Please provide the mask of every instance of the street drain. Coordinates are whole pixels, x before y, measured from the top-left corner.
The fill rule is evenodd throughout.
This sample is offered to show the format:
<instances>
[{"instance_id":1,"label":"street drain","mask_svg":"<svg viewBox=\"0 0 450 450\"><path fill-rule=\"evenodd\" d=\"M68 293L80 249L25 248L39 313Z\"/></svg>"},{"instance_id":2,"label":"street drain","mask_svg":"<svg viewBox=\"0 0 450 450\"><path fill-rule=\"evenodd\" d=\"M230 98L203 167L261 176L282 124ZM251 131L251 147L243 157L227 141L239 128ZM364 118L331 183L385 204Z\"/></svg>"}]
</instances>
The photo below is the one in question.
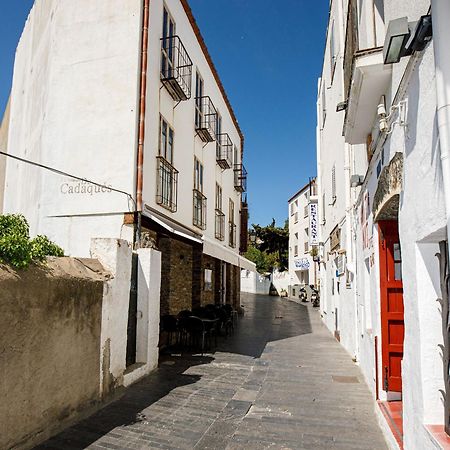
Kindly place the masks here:
<instances>
[{"instance_id":1,"label":"street drain","mask_svg":"<svg viewBox=\"0 0 450 450\"><path fill-rule=\"evenodd\" d=\"M350 383L348 384L355 383L359 383L359 381L357 377L351 376L341 376L333 375L332 378L333 381L339 383Z\"/></svg>"}]
</instances>

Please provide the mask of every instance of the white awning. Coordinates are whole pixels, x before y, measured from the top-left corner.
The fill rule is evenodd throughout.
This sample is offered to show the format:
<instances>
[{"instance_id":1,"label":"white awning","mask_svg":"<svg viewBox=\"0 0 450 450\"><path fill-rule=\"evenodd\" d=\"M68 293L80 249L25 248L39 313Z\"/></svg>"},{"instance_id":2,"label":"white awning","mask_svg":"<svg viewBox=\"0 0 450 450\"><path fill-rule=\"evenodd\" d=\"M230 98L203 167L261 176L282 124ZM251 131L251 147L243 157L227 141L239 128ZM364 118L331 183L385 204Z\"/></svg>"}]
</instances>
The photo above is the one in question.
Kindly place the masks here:
<instances>
[{"instance_id":1,"label":"white awning","mask_svg":"<svg viewBox=\"0 0 450 450\"><path fill-rule=\"evenodd\" d=\"M203 253L236 266L239 266L239 255L235 252L222 245L210 241L204 237L203 246Z\"/></svg>"},{"instance_id":2,"label":"white awning","mask_svg":"<svg viewBox=\"0 0 450 450\"><path fill-rule=\"evenodd\" d=\"M143 215L149 218L159 225L176 235L195 242L201 244L203 243L202 236L187 228L179 224L173 222L169 219L158 213L146 205L145 204L145 208L142 212Z\"/></svg>"},{"instance_id":3,"label":"white awning","mask_svg":"<svg viewBox=\"0 0 450 450\"><path fill-rule=\"evenodd\" d=\"M241 269L245 269L250 271L252 272L256 272L256 264L249 260L244 257L240 256L239 258L240 262L240 265Z\"/></svg>"}]
</instances>

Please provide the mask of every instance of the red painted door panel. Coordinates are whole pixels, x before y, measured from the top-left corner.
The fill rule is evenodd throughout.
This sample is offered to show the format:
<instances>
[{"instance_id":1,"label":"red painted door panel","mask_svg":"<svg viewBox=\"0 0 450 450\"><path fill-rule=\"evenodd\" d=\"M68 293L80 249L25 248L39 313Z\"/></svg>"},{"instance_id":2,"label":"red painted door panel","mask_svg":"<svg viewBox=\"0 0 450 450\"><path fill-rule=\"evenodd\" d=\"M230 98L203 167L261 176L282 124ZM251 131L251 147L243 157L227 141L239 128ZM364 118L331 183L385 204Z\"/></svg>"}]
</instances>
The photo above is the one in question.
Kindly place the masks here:
<instances>
[{"instance_id":1,"label":"red painted door panel","mask_svg":"<svg viewBox=\"0 0 450 450\"><path fill-rule=\"evenodd\" d=\"M380 270L381 321L382 344L383 386L385 391L402 392L401 363L403 357L404 323L403 287L401 265L401 255L398 231L398 223L394 221L379 221Z\"/></svg>"}]
</instances>

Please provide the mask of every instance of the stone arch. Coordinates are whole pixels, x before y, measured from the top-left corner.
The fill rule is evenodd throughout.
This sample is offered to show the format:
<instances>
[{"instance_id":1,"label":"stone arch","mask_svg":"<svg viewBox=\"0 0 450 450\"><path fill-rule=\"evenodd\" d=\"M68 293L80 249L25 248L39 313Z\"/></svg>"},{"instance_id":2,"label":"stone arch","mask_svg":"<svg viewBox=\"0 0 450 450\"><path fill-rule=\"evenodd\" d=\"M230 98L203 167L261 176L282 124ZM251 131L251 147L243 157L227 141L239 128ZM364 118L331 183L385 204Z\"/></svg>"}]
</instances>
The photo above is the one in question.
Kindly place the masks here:
<instances>
[{"instance_id":1,"label":"stone arch","mask_svg":"<svg viewBox=\"0 0 450 450\"><path fill-rule=\"evenodd\" d=\"M400 194L402 190L403 158L403 153L397 152L392 159L388 166L383 169L379 177L377 189L374 196L372 211L375 223L381 220L397 220L398 216L400 199Z\"/></svg>"}]
</instances>

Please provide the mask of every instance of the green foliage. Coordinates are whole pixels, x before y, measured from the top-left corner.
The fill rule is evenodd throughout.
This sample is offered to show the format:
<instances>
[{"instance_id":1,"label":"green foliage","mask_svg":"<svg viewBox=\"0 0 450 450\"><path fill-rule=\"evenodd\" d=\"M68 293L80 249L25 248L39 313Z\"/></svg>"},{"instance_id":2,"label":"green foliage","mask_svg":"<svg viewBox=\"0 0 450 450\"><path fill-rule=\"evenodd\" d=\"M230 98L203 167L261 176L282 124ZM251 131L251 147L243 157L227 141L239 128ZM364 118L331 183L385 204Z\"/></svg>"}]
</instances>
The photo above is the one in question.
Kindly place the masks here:
<instances>
[{"instance_id":1,"label":"green foliage","mask_svg":"<svg viewBox=\"0 0 450 450\"><path fill-rule=\"evenodd\" d=\"M263 252L254 246L255 245L250 244L246 253L245 252L245 257L256 264L256 268L259 273L271 272L276 264L277 257L275 253L269 254Z\"/></svg>"},{"instance_id":2,"label":"green foliage","mask_svg":"<svg viewBox=\"0 0 450 450\"><path fill-rule=\"evenodd\" d=\"M30 241L28 223L24 216L20 214L8 214L6 215L0 215L0 261L17 268L25 268L33 261L44 261L46 256L63 256L63 250L55 244L50 241L46 236L38 236Z\"/></svg>"},{"instance_id":3,"label":"green foliage","mask_svg":"<svg viewBox=\"0 0 450 450\"><path fill-rule=\"evenodd\" d=\"M48 237L44 235L38 235L31 241L32 251L32 256L33 260L41 261L45 260L46 256L64 256L63 250L57 245L50 241Z\"/></svg>"},{"instance_id":4,"label":"green foliage","mask_svg":"<svg viewBox=\"0 0 450 450\"><path fill-rule=\"evenodd\" d=\"M248 233L256 237L255 248L266 255L269 260L269 264L270 270L276 267L281 271L286 270L288 266L288 256L289 234L288 221L285 221L284 227L280 227L276 226L275 218L272 223L266 226L261 226L256 224L252 224L252 230Z\"/></svg>"}]
</instances>

